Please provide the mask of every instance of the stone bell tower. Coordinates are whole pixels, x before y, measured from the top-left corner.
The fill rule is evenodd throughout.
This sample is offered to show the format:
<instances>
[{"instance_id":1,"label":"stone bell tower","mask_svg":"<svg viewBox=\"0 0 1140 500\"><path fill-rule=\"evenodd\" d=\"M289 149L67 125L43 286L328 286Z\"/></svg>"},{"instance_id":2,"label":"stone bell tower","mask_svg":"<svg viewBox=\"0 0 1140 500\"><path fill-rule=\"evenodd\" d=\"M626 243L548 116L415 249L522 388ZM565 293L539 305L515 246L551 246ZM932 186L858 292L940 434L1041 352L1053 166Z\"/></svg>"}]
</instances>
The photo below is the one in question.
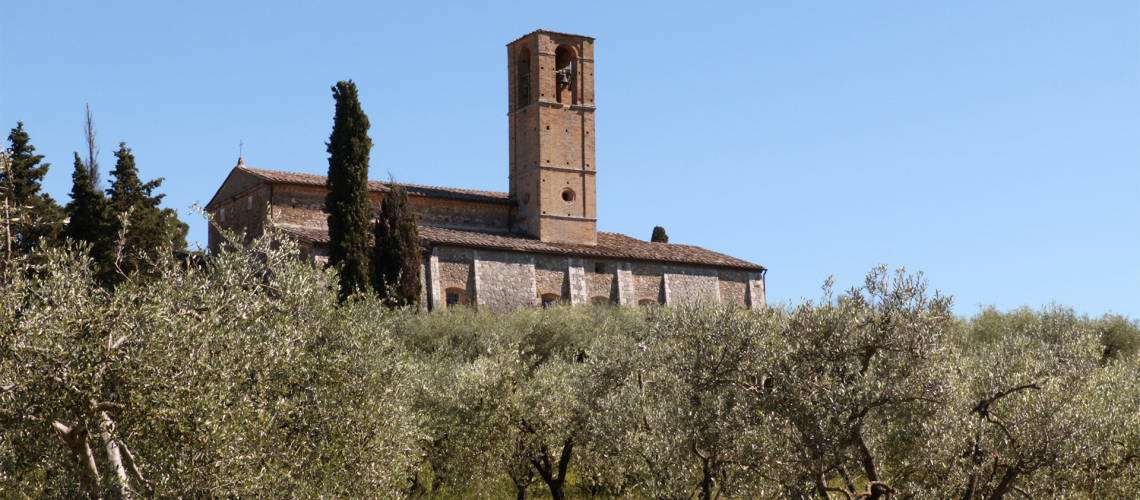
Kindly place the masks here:
<instances>
[{"instance_id":1,"label":"stone bell tower","mask_svg":"<svg viewBox=\"0 0 1140 500\"><path fill-rule=\"evenodd\" d=\"M594 38L539 30L526 35L508 45L510 168L509 194L518 204L518 215L513 224L513 231L549 242L596 245L596 235L593 46Z\"/></svg>"}]
</instances>

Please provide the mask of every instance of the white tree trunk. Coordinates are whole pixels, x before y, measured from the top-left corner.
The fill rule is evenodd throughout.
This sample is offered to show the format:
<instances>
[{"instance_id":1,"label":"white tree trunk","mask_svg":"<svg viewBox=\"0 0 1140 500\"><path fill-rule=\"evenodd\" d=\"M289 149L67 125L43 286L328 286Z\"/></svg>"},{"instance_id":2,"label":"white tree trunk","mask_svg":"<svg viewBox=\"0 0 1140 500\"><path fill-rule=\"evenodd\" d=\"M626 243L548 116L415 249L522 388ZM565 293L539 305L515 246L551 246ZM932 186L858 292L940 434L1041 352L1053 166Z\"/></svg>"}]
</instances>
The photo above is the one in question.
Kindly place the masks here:
<instances>
[{"instance_id":1,"label":"white tree trunk","mask_svg":"<svg viewBox=\"0 0 1140 500\"><path fill-rule=\"evenodd\" d=\"M119 498L126 500L130 500L131 496L131 490L129 487L129 480L126 469L123 464L122 455L118 443L114 437L114 423L106 411L99 411L100 423L100 436L104 443L110 466L118 481L116 486L120 494Z\"/></svg>"}]
</instances>

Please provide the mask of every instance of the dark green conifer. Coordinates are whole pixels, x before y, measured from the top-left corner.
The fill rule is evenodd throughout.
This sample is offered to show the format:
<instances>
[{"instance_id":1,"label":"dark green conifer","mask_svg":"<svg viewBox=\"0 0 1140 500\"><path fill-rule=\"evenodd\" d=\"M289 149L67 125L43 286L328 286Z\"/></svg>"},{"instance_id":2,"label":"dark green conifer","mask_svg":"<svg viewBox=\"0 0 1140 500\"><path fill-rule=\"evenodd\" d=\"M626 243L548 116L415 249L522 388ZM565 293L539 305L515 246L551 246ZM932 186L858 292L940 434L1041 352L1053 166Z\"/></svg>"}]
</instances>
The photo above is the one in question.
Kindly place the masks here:
<instances>
[{"instance_id":1,"label":"dark green conifer","mask_svg":"<svg viewBox=\"0 0 1140 500\"><path fill-rule=\"evenodd\" d=\"M369 269L368 232L374 212L372 204L368 196L368 178L369 156L372 144L367 132L370 126L368 118L362 110L355 84L351 80L338 82L332 89L336 101L334 125L326 150L330 154L325 211L329 214L328 221L330 243L329 250L329 264L337 269L340 277L340 296L342 300L357 291L367 291L369 287Z\"/></svg>"},{"instance_id":2,"label":"dark green conifer","mask_svg":"<svg viewBox=\"0 0 1140 500\"><path fill-rule=\"evenodd\" d=\"M69 220L62 235L78 242L82 241L92 245L91 254L98 261L105 260L107 250L106 246L109 242L109 238L103 238L108 230L107 209L107 201L103 192L96 189L92 183L89 169L75 152L75 157L72 190L70 194L72 201L66 205L65 212ZM94 248L98 244L100 248Z\"/></svg>"},{"instance_id":3,"label":"dark green conifer","mask_svg":"<svg viewBox=\"0 0 1140 500\"><path fill-rule=\"evenodd\" d=\"M660 226L656 226L653 231L651 239L651 242L664 243L668 243L669 239L664 228Z\"/></svg>"},{"instance_id":4,"label":"dark green conifer","mask_svg":"<svg viewBox=\"0 0 1140 500\"><path fill-rule=\"evenodd\" d=\"M115 153L117 160L115 169L110 173L115 179L107 193L109 195L107 228L102 237L109 239L95 245L107 244L111 250L100 263L100 278L107 284L113 284L122 280L123 276L136 272L149 275L154 272L148 262L156 260L160 252L184 249L184 237L181 238L182 248L170 246L177 245L183 224L177 218L173 210L158 208L164 195L154 195L153 191L160 186L164 179L160 178L144 183L139 179L134 157L124 143L120 143L120 150ZM124 228L124 213L128 224L123 241L118 241Z\"/></svg>"},{"instance_id":5,"label":"dark green conifer","mask_svg":"<svg viewBox=\"0 0 1140 500\"><path fill-rule=\"evenodd\" d=\"M29 135L24 131L22 122L18 122L17 127L11 130L8 140L11 144L8 168L0 172L0 188L8 200L12 239L11 244L13 253L28 253L39 244L46 246L54 246L63 227L63 210L49 195L40 192L41 183L51 164L41 163L43 156L34 154L36 148L31 145Z\"/></svg>"},{"instance_id":6,"label":"dark green conifer","mask_svg":"<svg viewBox=\"0 0 1140 500\"><path fill-rule=\"evenodd\" d=\"M35 147L30 144L30 137L24 129L22 122L18 122L17 127L11 130L8 139L10 143L10 162L8 171L0 174L0 178L10 190L12 199L17 200L28 200L40 191L40 183L51 165L47 163L40 165L44 155L34 155Z\"/></svg>"},{"instance_id":7,"label":"dark green conifer","mask_svg":"<svg viewBox=\"0 0 1140 500\"><path fill-rule=\"evenodd\" d=\"M177 218L177 211L171 208L164 208L162 211L163 216L167 223L167 227L169 232L168 236L172 249L176 251L186 250L188 246L187 237L189 230L189 225Z\"/></svg>"},{"instance_id":8,"label":"dark green conifer","mask_svg":"<svg viewBox=\"0 0 1140 500\"><path fill-rule=\"evenodd\" d=\"M416 217L409 207L407 190L402 186L390 184L390 190L381 204L380 216L376 222L374 234L375 240L372 262L372 285L381 298L389 299L394 306L415 305L419 303L421 291L420 274L421 254Z\"/></svg>"}]
</instances>

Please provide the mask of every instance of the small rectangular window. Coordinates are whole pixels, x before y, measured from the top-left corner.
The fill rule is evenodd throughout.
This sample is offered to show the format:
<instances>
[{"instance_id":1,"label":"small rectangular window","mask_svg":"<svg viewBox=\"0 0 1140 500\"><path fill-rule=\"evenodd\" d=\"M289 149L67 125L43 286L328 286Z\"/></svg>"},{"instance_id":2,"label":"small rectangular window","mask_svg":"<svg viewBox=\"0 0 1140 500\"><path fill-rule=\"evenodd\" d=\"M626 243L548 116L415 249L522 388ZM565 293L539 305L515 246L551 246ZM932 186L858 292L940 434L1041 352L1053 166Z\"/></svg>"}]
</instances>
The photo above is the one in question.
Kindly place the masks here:
<instances>
[{"instance_id":1,"label":"small rectangular window","mask_svg":"<svg viewBox=\"0 0 1140 500\"><path fill-rule=\"evenodd\" d=\"M446 295L446 306L454 306L460 303L459 293L447 292Z\"/></svg>"},{"instance_id":2,"label":"small rectangular window","mask_svg":"<svg viewBox=\"0 0 1140 500\"><path fill-rule=\"evenodd\" d=\"M604 263L598 262L599 263L595 263L595 267L594 267L596 275L597 274L604 274L605 272L605 265Z\"/></svg>"},{"instance_id":3,"label":"small rectangular window","mask_svg":"<svg viewBox=\"0 0 1140 500\"><path fill-rule=\"evenodd\" d=\"M247 210L252 209L253 205L252 200L252 196L248 196L247 199Z\"/></svg>"}]
</instances>

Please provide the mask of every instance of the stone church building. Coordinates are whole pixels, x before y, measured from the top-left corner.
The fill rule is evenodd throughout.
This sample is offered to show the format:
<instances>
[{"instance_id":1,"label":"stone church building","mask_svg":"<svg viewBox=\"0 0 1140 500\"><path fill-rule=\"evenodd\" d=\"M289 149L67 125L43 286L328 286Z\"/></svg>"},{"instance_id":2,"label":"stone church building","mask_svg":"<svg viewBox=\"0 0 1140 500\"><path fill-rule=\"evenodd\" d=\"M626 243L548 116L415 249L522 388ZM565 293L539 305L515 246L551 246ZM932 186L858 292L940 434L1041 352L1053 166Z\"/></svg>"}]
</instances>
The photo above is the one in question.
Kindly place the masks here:
<instances>
[{"instance_id":1,"label":"stone church building","mask_svg":"<svg viewBox=\"0 0 1140 500\"><path fill-rule=\"evenodd\" d=\"M509 140L509 189L506 193L407 185L410 206L417 216L423 253L421 279L424 285L421 303L427 309L462 304L498 310L540 306L552 302L629 304L703 302L765 307L765 267L695 246L649 242L616 233L598 232L595 198L596 167L594 129L593 38L539 30L508 44ZM324 203L327 190L325 176L249 168L240 159L206 207L220 227L258 234L269 221L298 241L303 253L319 261L326 259L329 241ZM389 190L388 182L369 181L370 196L376 208ZM208 241L212 252L220 249L220 233L211 227Z\"/></svg>"}]
</instances>

